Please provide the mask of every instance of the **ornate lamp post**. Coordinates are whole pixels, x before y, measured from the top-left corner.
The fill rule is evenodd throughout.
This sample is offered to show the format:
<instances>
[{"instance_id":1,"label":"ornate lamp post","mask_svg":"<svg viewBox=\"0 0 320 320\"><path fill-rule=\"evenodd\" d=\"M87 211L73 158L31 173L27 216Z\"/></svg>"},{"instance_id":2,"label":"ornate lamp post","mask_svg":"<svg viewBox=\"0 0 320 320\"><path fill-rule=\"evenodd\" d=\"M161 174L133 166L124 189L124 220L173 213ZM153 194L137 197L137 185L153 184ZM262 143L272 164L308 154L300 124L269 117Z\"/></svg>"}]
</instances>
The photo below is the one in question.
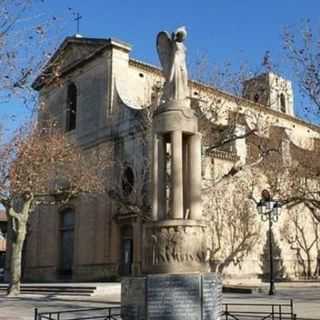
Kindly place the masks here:
<instances>
[{"instance_id":1,"label":"ornate lamp post","mask_svg":"<svg viewBox=\"0 0 320 320\"><path fill-rule=\"evenodd\" d=\"M267 190L263 190L261 196L262 196L261 200L257 203L257 209L262 221L267 222L268 220L269 226L268 232L269 236L269 244L270 266L270 284L269 295L274 295L274 286L273 263L273 258L272 235L272 227L273 223L277 222L281 211L281 206L279 202L275 201L271 198L270 192Z\"/></svg>"}]
</instances>

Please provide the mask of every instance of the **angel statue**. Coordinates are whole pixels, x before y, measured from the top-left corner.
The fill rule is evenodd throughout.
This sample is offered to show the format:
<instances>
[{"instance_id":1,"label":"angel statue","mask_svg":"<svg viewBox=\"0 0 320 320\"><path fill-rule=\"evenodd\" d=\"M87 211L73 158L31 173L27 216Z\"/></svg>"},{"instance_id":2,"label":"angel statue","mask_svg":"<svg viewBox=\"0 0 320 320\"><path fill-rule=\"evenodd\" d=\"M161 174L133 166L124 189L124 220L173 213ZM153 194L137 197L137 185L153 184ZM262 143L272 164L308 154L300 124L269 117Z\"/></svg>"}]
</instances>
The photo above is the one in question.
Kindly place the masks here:
<instances>
[{"instance_id":1,"label":"angel statue","mask_svg":"<svg viewBox=\"0 0 320 320\"><path fill-rule=\"evenodd\" d=\"M163 74L165 78L163 97L163 101L178 100L185 100L188 95L188 79L186 63L186 48L183 42L186 39L187 33L185 26L179 28L171 35L165 31L158 33L157 38L157 49L159 57L163 70Z\"/></svg>"}]
</instances>

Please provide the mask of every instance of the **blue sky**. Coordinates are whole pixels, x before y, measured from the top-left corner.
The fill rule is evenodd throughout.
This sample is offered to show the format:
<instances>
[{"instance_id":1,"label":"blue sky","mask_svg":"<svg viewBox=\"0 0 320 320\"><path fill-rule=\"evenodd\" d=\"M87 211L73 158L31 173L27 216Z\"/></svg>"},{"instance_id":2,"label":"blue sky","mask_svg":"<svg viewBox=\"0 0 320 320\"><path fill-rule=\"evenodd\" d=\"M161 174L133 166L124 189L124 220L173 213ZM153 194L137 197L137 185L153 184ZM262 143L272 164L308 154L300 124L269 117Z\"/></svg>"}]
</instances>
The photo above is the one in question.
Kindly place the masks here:
<instances>
[{"instance_id":1,"label":"blue sky","mask_svg":"<svg viewBox=\"0 0 320 320\"><path fill-rule=\"evenodd\" d=\"M180 25L186 25L189 31L188 46L191 60L199 52L207 52L212 60L223 61L227 59L236 60L238 55L242 52L254 63L259 63L265 51L269 50L277 56L281 50L281 33L285 26L297 24L304 18L311 18L315 23L320 22L320 2L313 0L270 0L266 1L252 0L230 0L166 1L139 0L105 1L100 0L84 1L75 0L57 1L47 0L48 9L57 13L70 7L75 11L79 11L83 17L81 22L80 33L86 36L108 37L112 36L128 41L134 45L133 55L156 64L157 60L154 45L155 34L162 29L172 30ZM75 32L75 25L71 20L66 30L71 34Z\"/></svg>"},{"instance_id":2,"label":"blue sky","mask_svg":"<svg viewBox=\"0 0 320 320\"><path fill-rule=\"evenodd\" d=\"M281 33L285 26L297 24L304 18L310 18L316 23L320 23L320 2L313 0L270 0L266 1L252 0L227 0L169 1L165 0L159 1L133 0L108 1L96 0L86 1L72 0L60 1L46 0L48 9L55 14L64 13L68 7L80 12L83 17L79 32L85 36L108 37L112 36L129 42L134 45L133 55L156 64L157 60L154 45L155 34L162 29L172 30L180 25L186 25L189 31L188 46L191 59L200 52L207 52L212 60L223 61L227 59L236 60L238 55L242 52L254 63L259 63L265 51L270 50L274 55L278 55L281 50ZM70 13L70 20L67 24L66 33L73 34L76 28Z\"/></svg>"},{"instance_id":3,"label":"blue sky","mask_svg":"<svg viewBox=\"0 0 320 320\"><path fill-rule=\"evenodd\" d=\"M62 40L63 37L73 35L76 31L76 24L72 12L80 12L82 19L80 25L80 34L87 37L114 37L133 44L132 56L147 62L158 65L158 60L155 48L155 37L157 32L163 29L172 30L181 25L186 25L188 29L188 38L187 43L189 58L189 62L194 62L201 54L206 54L212 63L219 64L229 61L236 65L246 61L254 68L260 65L264 53L269 49L273 61L282 65L283 72L290 77L286 61L282 58L284 54L282 50L281 35L285 27L297 25L305 18L310 18L313 24L320 29L320 0L270 0L266 1L254 0L200 0L196 1L166 0L159 1L145 0L123 0L111 1L93 0L89 1L71 0L38 0L37 12L43 12L47 17L54 16L58 17L59 28L58 29L59 35L56 39ZM0 115L4 113L8 114L8 108L17 114L19 121L28 113L20 110L15 104L10 105L0 105Z\"/></svg>"}]
</instances>

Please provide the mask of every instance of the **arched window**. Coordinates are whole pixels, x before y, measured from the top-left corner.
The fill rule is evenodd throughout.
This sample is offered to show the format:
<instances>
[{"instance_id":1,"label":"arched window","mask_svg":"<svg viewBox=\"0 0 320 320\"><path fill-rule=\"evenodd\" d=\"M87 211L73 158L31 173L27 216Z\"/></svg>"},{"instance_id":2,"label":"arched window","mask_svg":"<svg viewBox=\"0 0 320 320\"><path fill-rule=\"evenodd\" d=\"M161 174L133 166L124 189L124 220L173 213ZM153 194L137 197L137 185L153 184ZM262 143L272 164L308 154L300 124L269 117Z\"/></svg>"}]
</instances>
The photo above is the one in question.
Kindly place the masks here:
<instances>
[{"instance_id":1,"label":"arched window","mask_svg":"<svg viewBox=\"0 0 320 320\"><path fill-rule=\"evenodd\" d=\"M134 182L134 175L133 171L131 167L127 166L124 171L123 173L122 180L122 186L123 194L126 196L130 195L133 190Z\"/></svg>"},{"instance_id":2,"label":"arched window","mask_svg":"<svg viewBox=\"0 0 320 320\"><path fill-rule=\"evenodd\" d=\"M280 95L280 108L281 112L284 112L285 114L286 110L286 99L284 94L282 92Z\"/></svg>"},{"instance_id":3,"label":"arched window","mask_svg":"<svg viewBox=\"0 0 320 320\"><path fill-rule=\"evenodd\" d=\"M68 85L67 94L67 100L66 119L66 131L70 131L75 129L76 128L76 124L77 104L77 89L76 84L72 83Z\"/></svg>"}]
</instances>

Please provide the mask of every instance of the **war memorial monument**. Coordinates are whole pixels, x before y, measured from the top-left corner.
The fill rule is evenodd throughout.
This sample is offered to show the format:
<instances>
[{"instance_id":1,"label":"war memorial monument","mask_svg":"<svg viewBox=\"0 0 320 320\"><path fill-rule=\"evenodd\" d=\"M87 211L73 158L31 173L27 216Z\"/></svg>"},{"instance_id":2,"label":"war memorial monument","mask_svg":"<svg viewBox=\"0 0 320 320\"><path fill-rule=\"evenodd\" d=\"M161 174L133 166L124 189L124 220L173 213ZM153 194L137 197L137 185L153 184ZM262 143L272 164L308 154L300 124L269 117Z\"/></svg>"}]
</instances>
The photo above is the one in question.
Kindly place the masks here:
<instances>
[{"instance_id":1,"label":"war memorial monument","mask_svg":"<svg viewBox=\"0 0 320 320\"><path fill-rule=\"evenodd\" d=\"M220 316L222 293L222 282L218 275L212 273L208 273L206 225L202 215L201 202L201 137L198 131L198 120L187 99L188 93L188 79L186 63L186 49L184 43L187 33L185 27L181 27L171 34L164 32L160 32L157 37L157 48L165 80L161 102L154 114L153 123L153 159L152 163L153 177L152 222L144 224L143 233L143 262L142 267L143 277L130 277L122 279L122 303L121 312L123 320L178 320L183 319L202 320L218 320Z\"/></svg>"}]
</instances>

